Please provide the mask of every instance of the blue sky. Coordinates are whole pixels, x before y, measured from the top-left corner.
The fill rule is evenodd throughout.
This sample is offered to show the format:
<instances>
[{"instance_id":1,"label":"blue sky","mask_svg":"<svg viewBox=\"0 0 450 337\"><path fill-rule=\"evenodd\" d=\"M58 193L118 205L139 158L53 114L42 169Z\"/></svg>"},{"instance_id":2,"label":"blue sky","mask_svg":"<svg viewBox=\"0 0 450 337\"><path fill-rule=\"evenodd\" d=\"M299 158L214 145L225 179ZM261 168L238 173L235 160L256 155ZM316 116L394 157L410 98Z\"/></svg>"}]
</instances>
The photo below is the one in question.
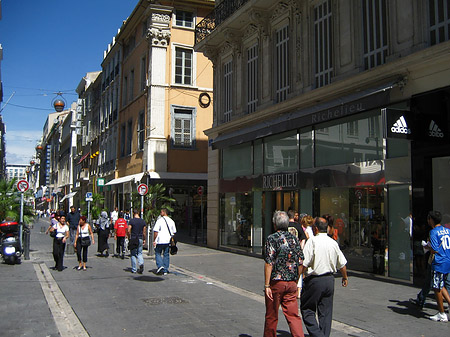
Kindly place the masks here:
<instances>
[{"instance_id":1,"label":"blue sky","mask_svg":"<svg viewBox=\"0 0 450 337\"><path fill-rule=\"evenodd\" d=\"M1 113L7 129L6 140L7 164L28 164L35 151L36 142L42 136L42 130L48 114L54 111L51 105L52 100L56 97L56 92L63 92L68 105L77 99L75 90L81 79L88 72L101 70L103 52L116 34L122 23L131 13L139 0L79 0L75 1L39 0L1 0L2 16L0 23L0 43L3 49L3 59L1 63L1 75L4 93ZM4 106L14 91L15 93L8 105Z\"/></svg>"}]
</instances>

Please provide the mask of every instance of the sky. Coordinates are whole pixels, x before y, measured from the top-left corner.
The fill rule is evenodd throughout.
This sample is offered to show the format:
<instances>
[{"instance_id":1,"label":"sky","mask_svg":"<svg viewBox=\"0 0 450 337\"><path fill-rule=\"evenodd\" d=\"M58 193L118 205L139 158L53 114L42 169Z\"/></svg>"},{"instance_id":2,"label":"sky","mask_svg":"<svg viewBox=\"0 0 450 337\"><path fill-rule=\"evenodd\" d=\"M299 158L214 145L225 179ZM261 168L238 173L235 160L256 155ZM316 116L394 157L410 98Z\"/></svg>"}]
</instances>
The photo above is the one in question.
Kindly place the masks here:
<instances>
[{"instance_id":1,"label":"sky","mask_svg":"<svg viewBox=\"0 0 450 337\"><path fill-rule=\"evenodd\" d=\"M6 125L6 156L7 164L28 164L35 153L36 144L41 137L44 124L49 113L54 112L52 102L58 92L62 92L68 106L77 99L76 88L86 73L100 70L104 52L124 21L132 12L139 0L80 0L72 1L50 0L1 0L0 40L3 50L3 58L0 62L1 79L3 83L3 101L0 108L2 117Z\"/></svg>"}]
</instances>

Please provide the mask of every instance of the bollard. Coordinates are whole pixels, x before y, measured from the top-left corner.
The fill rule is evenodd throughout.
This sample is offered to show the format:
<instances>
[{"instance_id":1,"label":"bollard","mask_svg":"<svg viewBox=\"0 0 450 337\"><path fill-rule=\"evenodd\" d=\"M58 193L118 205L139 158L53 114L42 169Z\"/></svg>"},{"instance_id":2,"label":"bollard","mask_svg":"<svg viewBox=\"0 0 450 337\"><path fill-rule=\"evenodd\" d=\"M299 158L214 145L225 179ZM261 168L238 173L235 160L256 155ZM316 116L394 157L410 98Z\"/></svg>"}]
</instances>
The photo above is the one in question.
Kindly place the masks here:
<instances>
[{"instance_id":1,"label":"bollard","mask_svg":"<svg viewBox=\"0 0 450 337\"><path fill-rule=\"evenodd\" d=\"M24 231L23 236L24 234L24 258L25 260L29 260L30 258L29 254L30 248L30 231L27 227Z\"/></svg>"}]
</instances>

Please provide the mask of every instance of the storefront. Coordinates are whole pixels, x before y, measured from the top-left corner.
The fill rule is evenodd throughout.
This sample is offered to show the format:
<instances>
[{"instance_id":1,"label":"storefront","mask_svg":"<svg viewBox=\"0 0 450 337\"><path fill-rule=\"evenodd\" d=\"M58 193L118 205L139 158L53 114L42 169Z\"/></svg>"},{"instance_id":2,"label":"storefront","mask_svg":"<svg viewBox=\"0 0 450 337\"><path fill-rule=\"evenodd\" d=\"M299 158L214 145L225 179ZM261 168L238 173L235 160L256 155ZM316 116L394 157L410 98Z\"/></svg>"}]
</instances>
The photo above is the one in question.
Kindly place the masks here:
<instances>
[{"instance_id":1,"label":"storefront","mask_svg":"<svg viewBox=\"0 0 450 337\"><path fill-rule=\"evenodd\" d=\"M412 281L413 267L413 219L422 219L427 210L440 208L442 214L450 214L448 203L449 197L442 194L449 191L448 172L450 161L447 136L449 110L447 105L437 114L433 115L419 109L420 100L414 98L394 105L389 102L389 96L384 96L390 89L384 88L356 101L344 102L338 106L317 111L291 113L289 122L277 120L265 123L266 127L263 131L258 126L219 138L215 148L220 149L219 212L219 248L261 255L265 239L273 231L271 220L274 211L292 209L315 216L330 214L334 219L334 226L339 232L338 242L349 262L347 268ZM432 121L440 126L437 140L429 137Z\"/></svg>"}]
</instances>

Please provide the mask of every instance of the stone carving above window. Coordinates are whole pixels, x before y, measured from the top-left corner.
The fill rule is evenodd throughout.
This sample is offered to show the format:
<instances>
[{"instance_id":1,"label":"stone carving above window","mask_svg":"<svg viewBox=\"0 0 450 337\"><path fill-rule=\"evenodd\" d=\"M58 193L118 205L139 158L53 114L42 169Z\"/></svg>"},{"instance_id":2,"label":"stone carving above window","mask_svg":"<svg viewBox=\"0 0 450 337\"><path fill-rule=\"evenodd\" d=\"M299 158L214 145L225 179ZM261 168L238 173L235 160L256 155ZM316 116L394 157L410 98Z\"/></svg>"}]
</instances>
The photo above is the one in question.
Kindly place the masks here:
<instances>
[{"instance_id":1,"label":"stone carving above window","mask_svg":"<svg viewBox=\"0 0 450 337\"><path fill-rule=\"evenodd\" d=\"M169 41L171 37L171 33L169 29L151 28L149 28L147 32L146 38L152 46L167 47L169 43Z\"/></svg>"}]
</instances>

